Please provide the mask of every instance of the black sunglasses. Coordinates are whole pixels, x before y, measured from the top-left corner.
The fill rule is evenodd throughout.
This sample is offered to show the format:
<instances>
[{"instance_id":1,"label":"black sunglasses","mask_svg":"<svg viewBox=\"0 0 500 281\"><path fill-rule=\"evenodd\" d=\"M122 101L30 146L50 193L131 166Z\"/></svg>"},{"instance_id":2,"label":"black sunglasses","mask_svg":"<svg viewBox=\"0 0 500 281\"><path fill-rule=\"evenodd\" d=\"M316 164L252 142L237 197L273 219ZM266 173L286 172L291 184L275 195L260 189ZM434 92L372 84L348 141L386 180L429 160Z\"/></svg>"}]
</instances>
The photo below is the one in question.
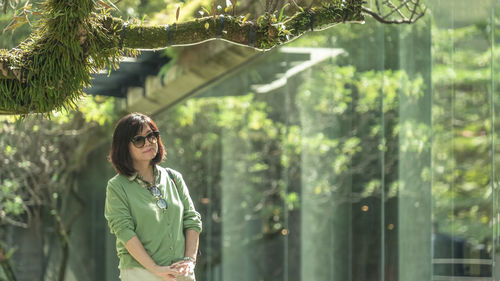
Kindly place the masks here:
<instances>
[{"instance_id":1,"label":"black sunglasses","mask_svg":"<svg viewBox=\"0 0 500 281\"><path fill-rule=\"evenodd\" d=\"M151 132L145 136L141 136L139 135L132 138L131 141L136 148L140 148L144 147L146 140L147 139L150 143L155 144L157 143L159 136L159 131L153 131Z\"/></svg>"}]
</instances>

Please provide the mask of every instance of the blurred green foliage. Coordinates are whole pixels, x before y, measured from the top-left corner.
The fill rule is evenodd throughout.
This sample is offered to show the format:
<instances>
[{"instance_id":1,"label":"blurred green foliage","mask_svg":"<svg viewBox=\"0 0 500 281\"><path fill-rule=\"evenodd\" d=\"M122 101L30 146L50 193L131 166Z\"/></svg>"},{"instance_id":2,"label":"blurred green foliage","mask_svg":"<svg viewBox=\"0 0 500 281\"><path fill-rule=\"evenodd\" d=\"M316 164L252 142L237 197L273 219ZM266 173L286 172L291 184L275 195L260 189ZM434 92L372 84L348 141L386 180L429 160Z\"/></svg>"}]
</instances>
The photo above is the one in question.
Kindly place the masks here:
<instances>
[{"instance_id":1,"label":"blurred green foliage","mask_svg":"<svg viewBox=\"0 0 500 281\"><path fill-rule=\"evenodd\" d=\"M0 156L2 167L0 174L0 203L1 223L12 223L22 226L28 226L34 212L40 212L40 208L57 209L59 205L58 201L63 200L58 194L68 194L75 182L75 177L79 170L84 167L87 155L102 142L102 138L107 137L112 129L113 124L117 119L117 115L114 110L114 102L113 98L91 97L85 97L76 111L66 112L55 112L50 120L39 116L30 116L21 118L14 116L0 116Z\"/></svg>"}]
</instances>

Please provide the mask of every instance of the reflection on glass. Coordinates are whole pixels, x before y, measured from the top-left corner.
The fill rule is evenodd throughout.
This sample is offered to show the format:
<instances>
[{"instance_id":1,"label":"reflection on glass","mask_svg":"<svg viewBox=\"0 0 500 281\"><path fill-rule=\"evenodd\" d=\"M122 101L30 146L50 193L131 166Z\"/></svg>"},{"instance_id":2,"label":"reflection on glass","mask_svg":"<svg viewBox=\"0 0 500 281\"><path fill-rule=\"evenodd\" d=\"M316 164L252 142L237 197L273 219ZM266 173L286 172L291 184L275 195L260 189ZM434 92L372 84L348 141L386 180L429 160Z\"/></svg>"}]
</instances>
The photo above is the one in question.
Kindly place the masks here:
<instances>
[{"instance_id":1,"label":"reflection on glass","mask_svg":"<svg viewBox=\"0 0 500 281\"><path fill-rule=\"evenodd\" d=\"M495 11L488 0L482 6L472 9L465 15L455 8L451 9L452 13L442 16L433 32L440 39L436 45L433 80L434 89L433 118L435 139L433 147L435 152L433 156L434 165L433 188L434 209L433 214L434 225L433 230L433 266L435 278L443 279L453 276L484 277L492 276L493 239L492 234L492 215L494 211L493 199L492 154L492 94L491 81L492 33L486 33L478 26L482 25L491 30L491 14ZM476 59L468 59L473 54ZM476 43L470 45L471 40Z\"/></svg>"},{"instance_id":2,"label":"reflection on glass","mask_svg":"<svg viewBox=\"0 0 500 281\"><path fill-rule=\"evenodd\" d=\"M197 267L199 280L339 281L491 280L494 275L496 195L493 188L496 154L494 109L498 103L492 78L495 73L493 43L500 42L494 22L499 20L495 7L484 1L466 15L454 12L453 4L447 1L435 1L430 7L434 13L414 26L385 26L370 22L365 25L339 26L330 30L311 34L285 47L260 56L247 66L199 95L171 108L156 118L167 136L168 163L187 175L193 198L203 214L205 224Z\"/></svg>"}]
</instances>

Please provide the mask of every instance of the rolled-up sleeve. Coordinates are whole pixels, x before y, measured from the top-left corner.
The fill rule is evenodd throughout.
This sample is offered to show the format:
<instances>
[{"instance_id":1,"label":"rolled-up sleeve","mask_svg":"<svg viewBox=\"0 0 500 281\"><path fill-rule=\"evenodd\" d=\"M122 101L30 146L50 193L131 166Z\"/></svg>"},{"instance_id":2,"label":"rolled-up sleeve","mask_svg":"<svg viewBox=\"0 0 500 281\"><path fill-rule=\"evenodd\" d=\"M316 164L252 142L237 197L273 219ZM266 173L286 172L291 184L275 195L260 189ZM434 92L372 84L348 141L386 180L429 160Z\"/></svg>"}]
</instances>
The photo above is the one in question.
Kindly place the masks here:
<instances>
[{"instance_id":1,"label":"rolled-up sleeve","mask_svg":"<svg viewBox=\"0 0 500 281\"><path fill-rule=\"evenodd\" d=\"M193 202L190 196L189 191L185 182L181 174L176 172L176 176L180 179L179 194L180 198L183 203L184 207L183 218L183 226L184 230L189 229L193 230L201 234L202 228L202 223L201 216L196 210Z\"/></svg>"},{"instance_id":2,"label":"rolled-up sleeve","mask_svg":"<svg viewBox=\"0 0 500 281\"><path fill-rule=\"evenodd\" d=\"M114 234L120 242L124 243L124 244L134 236L136 235L134 228L134 224L131 215L127 198L125 193L123 189L118 185L113 184L112 182L108 182L108 185L106 190L105 211L105 218L107 219L110 232Z\"/></svg>"}]
</instances>

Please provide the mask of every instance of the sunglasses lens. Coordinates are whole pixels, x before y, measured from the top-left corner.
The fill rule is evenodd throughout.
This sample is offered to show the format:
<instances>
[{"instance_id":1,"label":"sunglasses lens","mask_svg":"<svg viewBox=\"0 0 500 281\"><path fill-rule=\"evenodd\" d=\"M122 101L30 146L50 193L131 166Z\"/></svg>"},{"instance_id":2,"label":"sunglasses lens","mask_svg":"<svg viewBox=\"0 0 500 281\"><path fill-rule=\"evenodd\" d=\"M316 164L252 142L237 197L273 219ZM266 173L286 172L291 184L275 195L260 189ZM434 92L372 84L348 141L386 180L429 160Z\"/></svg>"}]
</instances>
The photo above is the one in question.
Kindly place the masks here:
<instances>
[{"instance_id":1,"label":"sunglasses lens","mask_svg":"<svg viewBox=\"0 0 500 281\"><path fill-rule=\"evenodd\" d=\"M157 142L158 138L158 132L151 132L151 133L146 136L146 137L150 143L156 144L155 143Z\"/></svg>"},{"instance_id":2,"label":"sunglasses lens","mask_svg":"<svg viewBox=\"0 0 500 281\"><path fill-rule=\"evenodd\" d=\"M139 148L143 147L145 144L145 137L141 136L137 136L133 138L132 141L135 146Z\"/></svg>"},{"instance_id":3,"label":"sunglasses lens","mask_svg":"<svg viewBox=\"0 0 500 281\"><path fill-rule=\"evenodd\" d=\"M166 200L163 199L163 198L159 198L161 199L158 199L156 203L159 208L162 209L167 209L167 204Z\"/></svg>"},{"instance_id":4,"label":"sunglasses lens","mask_svg":"<svg viewBox=\"0 0 500 281\"><path fill-rule=\"evenodd\" d=\"M160 191L157 187L153 187L152 189L151 187L151 191L152 195L156 197L161 196L161 192Z\"/></svg>"}]
</instances>

